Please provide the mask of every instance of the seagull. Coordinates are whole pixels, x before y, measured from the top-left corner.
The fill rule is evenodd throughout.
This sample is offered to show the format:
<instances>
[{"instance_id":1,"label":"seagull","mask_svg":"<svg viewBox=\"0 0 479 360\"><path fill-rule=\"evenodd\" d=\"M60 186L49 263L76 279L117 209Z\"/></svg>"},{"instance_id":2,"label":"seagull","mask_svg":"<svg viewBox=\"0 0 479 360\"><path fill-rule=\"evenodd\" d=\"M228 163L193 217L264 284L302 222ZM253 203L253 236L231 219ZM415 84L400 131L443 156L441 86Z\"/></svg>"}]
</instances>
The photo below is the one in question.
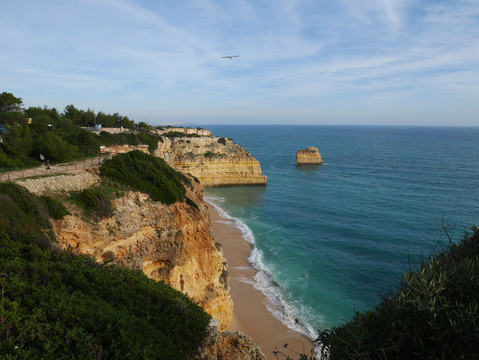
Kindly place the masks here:
<instances>
[{"instance_id":1,"label":"seagull","mask_svg":"<svg viewBox=\"0 0 479 360\"><path fill-rule=\"evenodd\" d=\"M230 60L234 57L241 57L238 55L235 55L231 56L224 56L221 58L229 58Z\"/></svg>"}]
</instances>

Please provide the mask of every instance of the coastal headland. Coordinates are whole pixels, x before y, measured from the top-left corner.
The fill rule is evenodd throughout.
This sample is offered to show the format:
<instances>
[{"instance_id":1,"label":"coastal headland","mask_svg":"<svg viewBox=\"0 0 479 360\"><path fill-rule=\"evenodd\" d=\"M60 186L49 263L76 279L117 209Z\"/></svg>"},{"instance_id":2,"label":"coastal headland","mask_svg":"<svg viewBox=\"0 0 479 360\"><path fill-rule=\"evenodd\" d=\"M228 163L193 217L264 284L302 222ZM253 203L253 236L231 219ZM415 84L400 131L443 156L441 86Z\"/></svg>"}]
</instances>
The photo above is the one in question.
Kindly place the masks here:
<instances>
[{"instance_id":1,"label":"coastal headland","mask_svg":"<svg viewBox=\"0 0 479 360\"><path fill-rule=\"evenodd\" d=\"M78 253L92 255L99 263L112 262L124 267L141 270L149 277L158 281L163 281L179 291L187 294L216 320L211 331L214 341L210 338L198 354L213 359L236 359L237 353L247 354L245 359L276 359L274 351L286 354L292 349L297 352L310 351L314 346L309 338L286 327L268 311L266 298L252 286L254 271L247 259L251 249L236 228L224 224L215 209L204 202L202 186L257 185L266 183L266 177L262 175L259 162L243 148L229 139L213 137L202 129L202 136L182 137L164 137L154 155L162 157L177 170L187 173L192 186L187 188L186 195L190 202L177 202L170 205L160 204L141 192L127 191L112 202L113 211L110 217L86 221L80 209L71 204L66 204L71 214L53 222L56 238L64 248ZM17 181L21 185L39 195L52 195L75 191L82 191L101 184L102 179L97 168L75 174ZM147 147L122 145L109 148L113 155L139 150L143 153L148 153ZM289 349L282 347L288 343Z\"/></svg>"}]
</instances>

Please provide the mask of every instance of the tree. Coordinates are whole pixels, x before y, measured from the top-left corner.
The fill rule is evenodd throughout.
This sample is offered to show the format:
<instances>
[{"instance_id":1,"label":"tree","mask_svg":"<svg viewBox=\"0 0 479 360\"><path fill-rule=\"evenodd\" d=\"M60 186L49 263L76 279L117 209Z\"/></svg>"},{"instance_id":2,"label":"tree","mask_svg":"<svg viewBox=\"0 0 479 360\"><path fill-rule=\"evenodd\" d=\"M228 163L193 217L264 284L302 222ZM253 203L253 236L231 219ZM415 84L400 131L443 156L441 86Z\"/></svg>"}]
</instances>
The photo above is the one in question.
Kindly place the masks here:
<instances>
[{"instance_id":1,"label":"tree","mask_svg":"<svg viewBox=\"0 0 479 360\"><path fill-rule=\"evenodd\" d=\"M62 137L57 134L52 132L48 132L41 137L35 140L34 147L34 153L42 154L48 159L54 161L63 162L71 160L78 155L78 148L64 140Z\"/></svg>"},{"instance_id":2,"label":"tree","mask_svg":"<svg viewBox=\"0 0 479 360\"><path fill-rule=\"evenodd\" d=\"M38 115L45 115L50 117L55 120L59 120L59 114L56 108L48 108L45 104L44 107L29 107L28 109L24 110L24 113L28 115L28 117L33 118Z\"/></svg>"},{"instance_id":3,"label":"tree","mask_svg":"<svg viewBox=\"0 0 479 360\"><path fill-rule=\"evenodd\" d=\"M72 105L67 105L64 110L63 116L69 119L76 125L81 126L82 118L84 112L81 110L77 109L71 104Z\"/></svg>"},{"instance_id":4,"label":"tree","mask_svg":"<svg viewBox=\"0 0 479 360\"><path fill-rule=\"evenodd\" d=\"M89 109L87 111L82 113L82 118L81 123L85 126L90 126L90 127L95 125L95 114L93 110Z\"/></svg>"},{"instance_id":5,"label":"tree","mask_svg":"<svg viewBox=\"0 0 479 360\"><path fill-rule=\"evenodd\" d=\"M12 94L7 92L4 92L0 94L0 112L9 112L20 111L23 103L22 99L16 97Z\"/></svg>"},{"instance_id":6,"label":"tree","mask_svg":"<svg viewBox=\"0 0 479 360\"><path fill-rule=\"evenodd\" d=\"M4 140L4 147L7 152L14 158L18 158L22 160L22 161L28 158L28 154L31 152L32 148L33 138L32 133L30 129L26 124L22 125L18 124L12 125L7 127L8 133Z\"/></svg>"}]
</instances>

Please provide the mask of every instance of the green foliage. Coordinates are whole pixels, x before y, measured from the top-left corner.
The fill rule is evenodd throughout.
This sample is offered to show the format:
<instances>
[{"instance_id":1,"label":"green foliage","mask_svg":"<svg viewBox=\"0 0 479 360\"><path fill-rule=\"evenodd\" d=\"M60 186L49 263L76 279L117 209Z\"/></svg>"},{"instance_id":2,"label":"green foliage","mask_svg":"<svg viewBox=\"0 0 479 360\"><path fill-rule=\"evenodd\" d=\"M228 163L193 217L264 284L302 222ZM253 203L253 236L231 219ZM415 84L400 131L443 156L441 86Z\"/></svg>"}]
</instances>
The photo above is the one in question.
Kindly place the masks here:
<instances>
[{"instance_id":1,"label":"green foliage","mask_svg":"<svg viewBox=\"0 0 479 360\"><path fill-rule=\"evenodd\" d=\"M63 115L66 118L71 120L73 124L86 126L88 125L82 124L82 119L83 111L75 108L75 107L72 103L71 105L67 105L64 110Z\"/></svg>"},{"instance_id":2,"label":"green foliage","mask_svg":"<svg viewBox=\"0 0 479 360\"><path fill-rule=\"evenodd\" d=\"M141 133L136 134L132 133L125 133L113 134L103 131L101 131L98 140L102 145L108 146L117 145L122 145L126 144L132 146L136 146L140 144L144 144L149 146L149 150L151 154L152 152L158 148L158 142L162 142L162 138L158 134L152 133Z\"/></svg>"},{"instance_id":3,"label":"green foliage","mask_svg":"<svg viewBox=\"0 0 479 360\"><path fill-rule=\"evenodd\" d=\"M55 108L42 107L30 107L22 112L20 108L8 105L22 100L8 93L2 93L0 97L0 107L3 101L5 111L0 110L0 124L6 133L2 134L3 143L0 143L0 171L5 171L23 167L40 166L39 155L41 154L52 163L78 160L98 155L100 145L108 146L125 144L134 145L145 144L149 146L150 153L157 149L158 143L162 141L162 137L151 131L151 127L143 123L138 134L127 133L112 135L104 132L99 136L80 127L83 126L89 127L97 124L101 124L106 127L118 127L122 126L126 129L134 129L135 125L133 121L116 113L112 115L100 112L96 115L92 109L84 110L78 109L73 105L66 106L61 116ZM28 118L33 119L29 123Z\"/></svg>"},{"instance_id":4,"label":"green foliage","mask_svg":"<svg viewBox=\"0 0 479 360\"><path fill-rule=\"evenodd\" d=\"M171 204L184 199L186 192L184 184L191 185L190 181L181 173L171 168L163 159L151 156L139 151L133 151L123 154L117 155L113 159L105 161L100 169L102 176L126 185L136 190L148 193L154 201L159 201L166 204Z\"/></svg>"},{"instance_id":5,"label":"green foliage","mask_svg":"<svg viewBox=\"0 0 479 360\"><path fill-rule=\"evenodd\" d=\"M0 124L3 125L7 126L20 125L26 125L28 120L28 116L20 112L0 112Z\"/></svg>"},{"instance_id":6,"label":"green foliage","mask_svg":"<svg viewBox=\"0 0 479 360\"><path fill-rule=\"evenodd\" d=\"M0 146L0 169L10 170L10 169L23 167L23 163L21 160L12 158L7 155L2 149Z\"/></svg>"},{"instance_id":7,"label":"green foliage","mask_svg":"<svg viewBox=\"0 0 479 360\"><path fill-rule=\"evenodd\" d=\"M144 122L140 122L139 124L138 122L138 130L141 131L147 131L145 132L153 131L154 129L153 127Z\"/></svg>"},{"instance_id":8,"label":"green foliage","mask_svg":"<svg viewBox=\"0 0 479 360\"><path fill-rule=\"evenodd\" d=\"M44 155L46 159L56 162L64 162L69 161L79 156L79 150L77 146L73 145L62 138L58 133L54 132L48 132L41 137L36 140L34 145L35 153L40 153Z\"/></svg>"},{"instance_id":9,"label":"green foliage","mask_svg":"<svg viewBox=\"0 0 479 360\"><path fill-rule=\"evenodd\" d=\"M16 158L24 162L28 158L33 146L33 135L30 129L26 123L20 124L17 123L6 127L7 131L8 131L4 138L3 146L5 150L11 157Z\"/></svg>"},{"instance_id":10,"label":"green foliage","mask_svg":"<svg viewBox=\"0 0 479 360\"><path fill-rule=\"evenodd\" d=\"M65 216L70 214L70 213L65 207L63 204L49 196L40 196L41 199L45 205L48 211L50 217L57 220L61 219Z\"/></svg>"},{"instance_id":11,"label":"green foliage","mask_svg":"<svg viewBox=\"0 0 479 360\"><path fill-rule=\"evenodd\" d=\"M28 192L25 188L10 182L0 183L0 229L4 229L11 237L25 241L31 241L36 244L45 248L48 248L53 240L53 236L50 230L52 227L49 218L49 213L43 201L36 196Z\"/></svg>"},{"instance_id":12,"label":"green foliage","mask_svg":"<svg viewBox=\"0 0 479 360\"><path fill-rule=\"evenodd\" d=\"M187 204L193 207L199 211L200 210L197 204L193 200L188 197L186 197L185 200Z\"/></svg>"},{"instance_id":13,"label":"green foliage","mask_svg":"<svg viewBox=\"0 0 479 360\"><path fill-rule=\"evenodd\" d=\"M58 112L56 108L49 108L45 105L42 109L42 107L29 107L28 109L24 110L24 113L29 117L34 119L35 118L40 115L46 116L54 120L58 120L60 118L60 114Z\"/></svg>"},{"instance_id":14,"label":"green foliage","mask_svg":"<svg viewBox=\"0 0 479 360\"><path fill-rule=\"evenodd\" d=\"M226 139L223 137L222 137L218 139L218 143L225 145L226 145Z\"/></svg>"},{"instance_id":15,"label":"green foliage","mask_svg":"<svg viewBox=\"0 0 479 360\"><path fill-rule=\"evenodd\" d=\"M0 191L0 359L181 359L195 351L204 337L210 317L187 297L166 285L147 278L144 274L112 265L108 266L97 263L91 258L38 246L38 237L50 226L42 201L22 188L10 183L1 183Z\"/></svg>"},{"instance_id":16,"label":"green foliage","mask_svg":"<svg viewBox=\"0 0 479 360\"><path fill-rule=\"evenodd\" d=\"M344 325L321 333L320 341L329 348L331 359L476 359L479 342L479 229L473 226L471 232L466 234L459 244L451 244L447 250L431 257L414 271L406 272L394 295L384 296L382 301L373 311L357 312L351 321Z\"/></svg>"},{"instance_id":17,"label":"green foliage","mask_svg":"<svg viewBox=\"0 0 479 360\"><path fill-rule=\"evenodd\" d=\"M6 92L2 92L0 95L0 112L12 112L19 111L21 110L21 106L23 102L21 98L16 98L13 94Z\"/></svg>"},{"instance_id":18,"label":"green foliage","mask_svg":"<svg viewBox=\"0 0 479 360\"><path fill-rule=\"evenodd\" d=\"M100 143L99 142L98 136L74 124L71 120L66 119L62 119L56 123L53 130L57 134L63 139L72 145L77 147L79 151L83 156L88 155L97 155L99 150Z\"/></svg>"},{"instance_id":19,"label":"green foliage","mask_svg":"<svg viewBox=\"0 0 479 360\"><path fill-rule=\"evenodd\" d=\"M163 136L170 137L201 137L200 135L196 134L186 134L182 132L174 131L169 131L171 132L164 133Z\"/></svg>"},{"instance_id":20,"label":"green foliage","mask_svg":"<svg viewBox=\"0 0 479 360\"><path fill-rule=\"evenodd\" d=\"M139 143L145 144L149 146L149 152L152 154L158 147L158 142L163 142L162 138L158 135L157 134L145 133L138 133L137 135Z\"/></svg>"},{"instance_id":21,"label":"green foliage","mask_svg":"<svg viewBox=\"0 0 479 360\"><path fill-rule=\"evenodd\" d=\"M83 206L87 212L92 212L100 218L110 218L113 214L113 209L111 201L112 196L103 188L97 187L90 187L78 193L78 199Z\"/></svg>"}]
</instances>

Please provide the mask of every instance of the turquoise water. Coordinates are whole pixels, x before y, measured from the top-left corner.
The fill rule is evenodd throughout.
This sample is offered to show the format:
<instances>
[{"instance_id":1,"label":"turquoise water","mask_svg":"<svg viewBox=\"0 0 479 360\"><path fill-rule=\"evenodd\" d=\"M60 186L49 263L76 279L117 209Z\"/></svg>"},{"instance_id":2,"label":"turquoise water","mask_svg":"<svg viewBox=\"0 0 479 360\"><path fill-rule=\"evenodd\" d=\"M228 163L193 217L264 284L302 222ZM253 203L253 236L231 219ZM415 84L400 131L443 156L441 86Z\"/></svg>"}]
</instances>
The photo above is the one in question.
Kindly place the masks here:
<instances>
[{"instance_id":1,"label":"turquoise water","mask_svg":"<svg viewBox=\"0 0 479 360\"><path fill-rule=\"evenodd\" d=\"M204 125L216 136L229 137L252 153L260 162L264 174L268 176L268 186L255 186L206 189L207 198L226 212L244 232L246 240L253 242L255 247L250 260L257 269L256 284L278 307L276 315L289 326L314 336L317 330L344 323L355 311L373 307L379 300L379 295L394 286L400 279L401 273L435 248L447 244L447 239L441 229L441 221L456 227L449 232L457 240L471 224L479 224L479 128L287 126L230 126ZM295 167L295 152L309 146L317 146L325 162L322 166Z\"/></svg>"}]
</instances>

